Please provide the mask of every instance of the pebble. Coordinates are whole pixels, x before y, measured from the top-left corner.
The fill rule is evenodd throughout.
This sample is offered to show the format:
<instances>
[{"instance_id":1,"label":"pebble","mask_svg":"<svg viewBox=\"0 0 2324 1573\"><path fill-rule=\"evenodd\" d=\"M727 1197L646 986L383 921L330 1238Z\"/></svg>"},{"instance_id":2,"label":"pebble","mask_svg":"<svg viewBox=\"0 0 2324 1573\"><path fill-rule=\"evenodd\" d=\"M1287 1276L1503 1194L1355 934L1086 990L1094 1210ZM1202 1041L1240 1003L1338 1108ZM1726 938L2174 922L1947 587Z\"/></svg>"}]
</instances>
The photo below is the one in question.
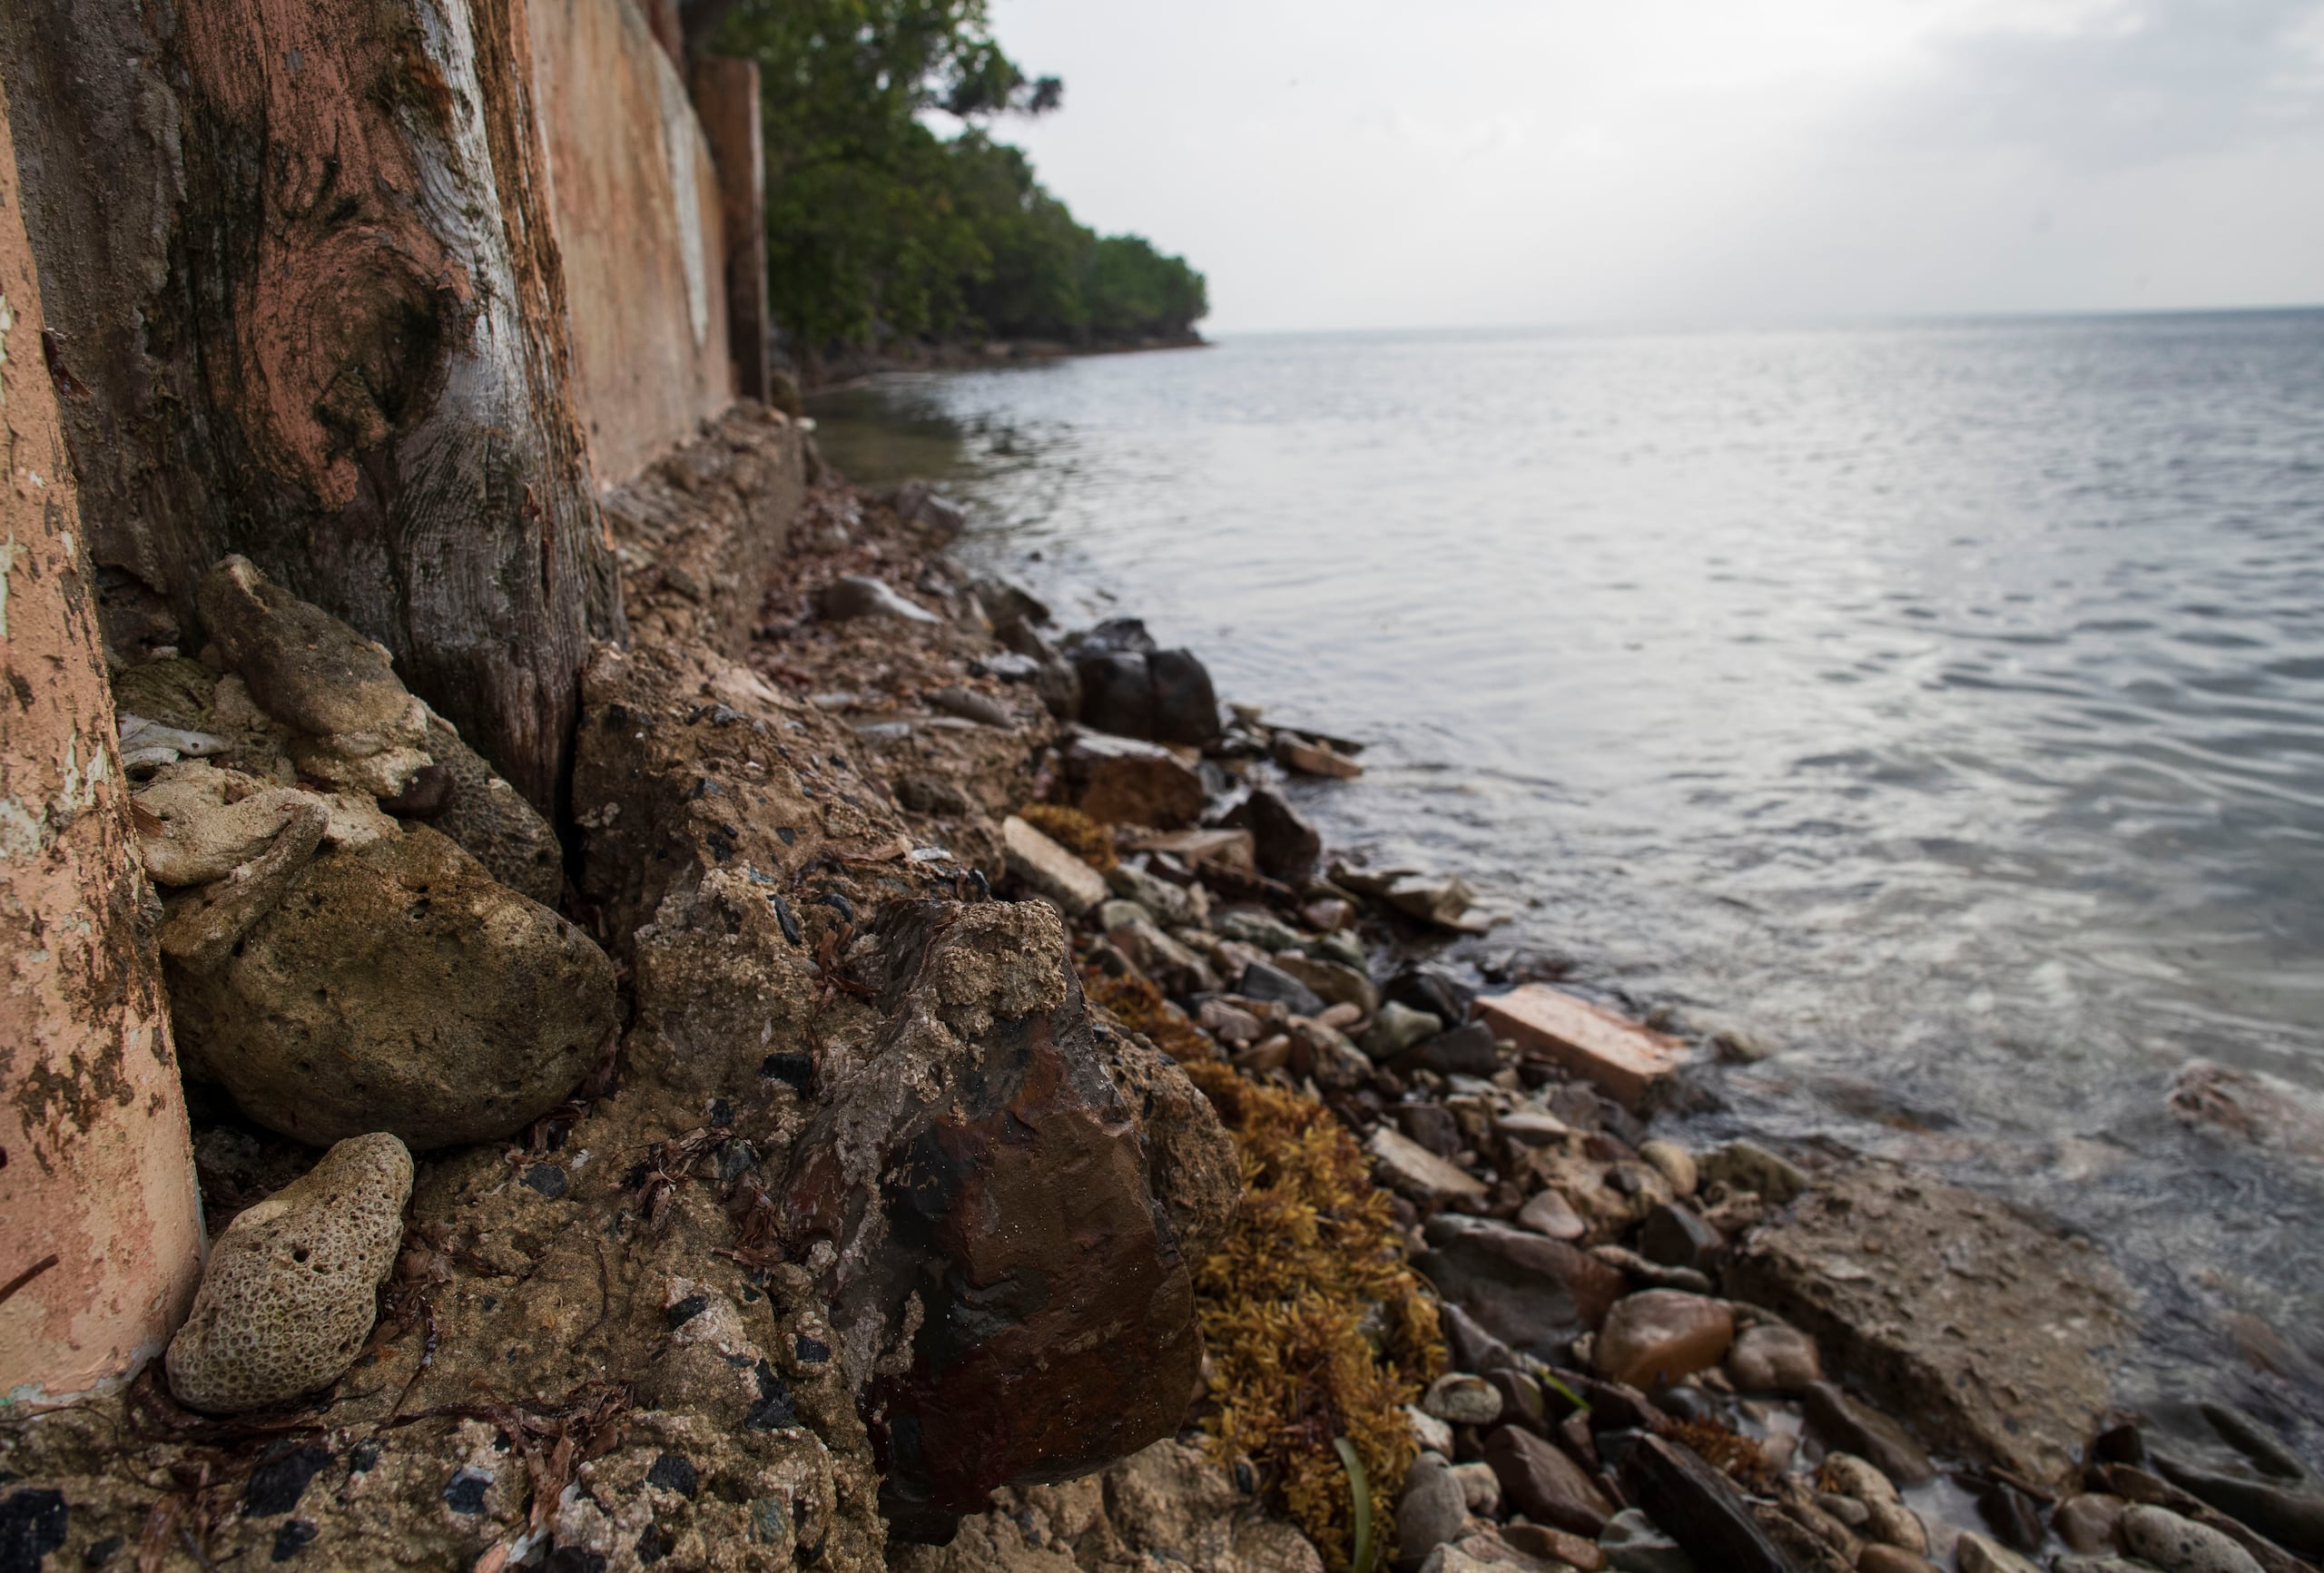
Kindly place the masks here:
<instances>
[{"instance_id":1,"label":"pebble","mask_svg":"<svg viewBox=\"0 0 2324 1573\"><path fill-rule=\"evenodd\" d=\"M1598 1573L1608 1567L1607 1556L1598 1544L1549 1526L1516 1522L1501 1528L1499 1534L1503 1543L1523 1555L1548 1562L1553 1567L1562 1564L1585 1573Z\"/></svg>"},{"instance_id":2,"label":"pebble","mask_svg":"<svg viewBox=\"0 0 2324 1573\"><path fill-rule=\"evenodd\" d=\"M1930 1548L1926 1527L1903 1500L1891 1479L1868 1461L1850 1454L1835 1452L1827 1456L1823 1471L1836 1489L1865 1508L1864 1522L1855 1527L1868 1539L1923 1555Z\"/></svg>"},{"instance_id":3,"label":"pebble","mask_svg":"<svg viewBox=\"0 0 2324 1573\"><path fill-rule=\"evenodd\" d=\"M1778 1324L1764 1323L1746 1330L1738 1338L1727 1361L1727 1372L1739 1392L1799 1393L1822 1378L1820 1356L1814 1340L1797 1330Z\"/></svg>"},{"instance_id":4,"label":"pebble","mask_svg":"<svg viewBox=\"0 0 2324 1573\"><path fill-rule=\"evenodd\" d=\"M1574 1134L1570 1126L1552 1114L1537 1107L1522 1107L1496 1116L1493 1127L1503 1141L1514 1146L1535 1147L1544 1146Z\"/></svg>"},{"instance_id":5,"label":"pebble","mask_svg":"<svg viewBox=\"0 0 2324 1573\"><path fill-rule=\"evenodd\" d=\"M1627 1296L1612 1306L1597 1335L1593 1356L1600 1371L1615 1381L1649 1391L1716 1364L1727 1354L1734 1337L1733 1312L1721 1302L1673 1290L1656 1289Z\"/></svg>"},{"instance_id":6,"label":"pebble","mask_svg":"<svg viewBox=\"0 0 2324 1573\"><path fill-rule=\"evenodd\" d=\"M1635 1509L1625 1509L1610 1519L1597 1542L1610 1567L1619 1573L1697 1573L1693 1561L1671 1539L1657 1529L1645 1514Z\"/></svg>"},{"instance_id":7,"label":"pebble","mask_svg":"<svg viewBox=\"0 0 2324 1573\"><path fill-rule=\"evenodd\" d=\"M2128 1505L2122 1498L2101 1493L2085 1493L2068 1499L2053 1514L2053 1526L2071 1550L2087 1555L2102 1555L2119 1549L2122 1519Z\"/></svg>"},{"instance_id":8,"label":"pebble","mask_svg":"<svg viewBox=\"0 0 2324 1573\"><path fill-rule=\"evenodd\" d=\"M1449 1423L1427 1413L1416 1405L1405 1405L1405 1412L1411 1423L1415 1440L1423 1452L1433 1452L1449 1457L1456 1446L1455 1433Z\"/></svg>"},{"instance_id":9,"label":"pebble","mask_svg":"<svg viewBox=\"0 0 2324 1573\"><path fill-rule=\"evenodd\" d=\"M1366 1149L1385 1175L1390 1186L1423 1201L1441 1201L1460 1196L1482 1196L1488 1188L1474 1177L1389 1126L1376 1128L1366 1141Z\"/></svg>"},{"instance_id":10,"label":"pebble","mask_svg":"<svg viewBox=\"0 0 2324 1573\"><path fill-rule=\"evenodd\" d=\"M1324 1001L1303 983L1270 962L1255 962L1245 968L1236 991L1247 999L1280 1003L1289 1014L1313 1018L1324 1008Z\"/></svg>"},{"instance_id":11,"label":"pebble","mask_svg":"<svg viewBox=\"0 0 2324 1573\"><path fill-rule=\"evenodd\" d=\"M1433 1453L1423 1453L1409 1471L1395 1513L1401 1555L1406 1558L1419 1558L1460 1536L1466 1525L1469 1509L1462 1485L1444 1459Z\"/></svg>"},{"instance_id":12,"label":"pebble","mask_svg":"<svg viewBox=\"0 0 2324 1573\"><path fill-rule=\"evenodd\" d=\"M1530 1519L1592 1538L1599 1536L1617 1509L1582 1468L1550 1441L1512 1426L1502 1426L1484 1440L1485 1460L1500 1480L1505 1501Z\"/></svg>"},{"instance_id":13,"label":"pebble","mask_svg":"<svg viewBox=\"0 0 2324 1573\"><path fill-rule=\"evenodd\" d=\"M1698 1188L1699 1175L1696 1161L1683 1147L1669 1140L1658 1139L1646 1142L1639 1149L1639 1155L1665 1176L1675 1194L1681 1197L1691 1195Z\"/></svg>"},{"instance_id":14,"label":"pebble","mask_svg":"<svg viewBox=\"0 0 2324 1573\"><path fill-rule=\"evenodd\" d=\"M1441 1017L1390 999L1382 1005L1371 1028L1359 1038L1360 1047L1375 1060L1385 1061L1395 1057L1415 1045L1439 1034L1444 1027Z\"/></svg>"},{"instance_id":15,"label":"pebble","mask_svg":"<svg viewBox=\"0 0 2324 1573\"><path fill-rule=\"evenodd\" d=\"M2260 1565L2252 1555L2222 1532L2152 1505L2132 1505L2122 1516L2122 1540L2128 1551L2170 1573L2260 1573Z\"/></svg>"},{"instance_id":16,"label":"pebble","mask_svg":"<svg viewBox=\"0 0 2324 1573\"><path fill-rule=\"evenodd\" d=\"M1649 1210L1639 1233L1639 1250L1648 1260L1663 1265L1707 1272L1715 1267L1724 1254L1726 1243L1723 1237L1689 1207L1676 1204L1661 1204Z\"/></svg>"},{"instance_id":17,"label":"pebble","mask_svg":"<svg viewBox=\"0 0 2324 1573\"><path fill-rule=\"evenodd\" d=\"M375 1323L377 1289L396 1262L414 1175L411 1155L393 1135L376 1133L340 1141L309 1173L238 1214L215 1240L191 1312L169 1345L165 1363L170 1388L190 1408L214 1413L236 1413L275 1404L332 1382L350 1367Z\"/></svg>"},{"instance_id":18,"label":"pebble","mask_svg":"<svg viewBox=\"0 0 2324 1573\"><path fill-rule=\"evenodd\" d=\"M1476 1426L1490 1425L1500 1418L1503 1403L1500 1392L1482 1377L1454 1371L1436 1379L1423 1397L1420 1407L1426 1412L1451 1423Z\"/></svg>"},{"instance_id":19,"label":"pebble","mask_svg":"<svg viewBox=\"0 0 2324 1573\"><path fill-rule=\"evenodd\" d=\"M1515 1221L1522 1227L1560 1241L1574 1241L1581 1238L1588 1233L1588 1225L1561 1193L1553 1189L1544 1189L1531 1198L1519 1212Z\"/></svg>"},{"instance_id":20,"label":"pebble","mask_svg":"<svg viewBox=\"0 0 2324 1573\"><path fill-rule=\"evenodd\" d=\"M1349 1004L1355 1007L1359 1016L1368 1017L1380 1008L1378 989L1362 971L1338 961L1319 959L1296 952L1283 952L1275 957L1275 967L1307 988L1325 1004Z\"/></svg>"},{"instance_id":21,"label":"pebble","mask_svg":"<svg viewBox=\"0 0 2324 1573\"><path fill-rule=\"evenodd\" d=\"M1809 1384L1806 1395L1808 1418L1828 1444L1867 1460L1898 1484L1913 1484L1935 1478L1935 1469L1925 1450L1892 1419L1852 1400L1832 1382L1819 1381Z\"/></svg>"},{"instance_id":22,"label":"pebble","mask_svg":"<svg viewBox=\"0 0 2324 1573\"><path fill-rule=\"evenodd\" d=\"M1940 1573L1935 1566L1923 1557L1897 1547L1876 1543L1863 1546L1856 1561L1856 1573Z\"/></svg>"},{"instance_id":23,"label":"pebble","mask_svg":"<svg viewBox=\"0 0 2324 1573\"><path fill-rule=\"evenodd\" d=\"M1110 889L1119 897L1137 903L1162 923L1172 928L1198 924L1206 915L1196 892L1200 887L1180 888L1127 863L1118 864L1104 876Z\"/></svg>"},{"instance_id":24,"label":"pebble","mask_svg":"<svg viewBox=\"0 0 2324 1573\"><path fill-rule=\"evenodd\" d=\"M2022 1555L1985 1537L1973 1533L1964 1533L1959 1539L1956 1554L1961 1573L2042 1573L2038 1566Z\"/></svg>"},{"instance_id":25,"label":"pebble","mask_svg":"<svg viewBox=\"0 0 2324 1573\"><path fill-rule=\"evenodd\" d=\"M818 595L818 609L824 620L840 621L869 616L889 617L931 624L940 621L935 614L908 599L881 580L861 575L842 575L824 586Z\"/></svg>"},{"instance_id":26,"label":"pebble","mask_svg":"<svg viewBox=\"0 0 2324 1573\"><path fill-rule=\"evenodd\" d=\"M1482 1461L1454 1465L1451 1472L1461 1487L1469 1512L1482 1516L1498 1515L1501 1499L1501 1486L1490 1466Z\"/></svg>"},{"instance_id":27,"label":"pebble","mask_svg":"<svg viewBox=\"0 0 2324 1573\"><path fill-rule=\"evenodd\" d=\"M1808 1176L1794 1164L1751 1143L1739 1141L1728 1144L1707 1155L1699 1165L1701 1179L1756 1193L1772 1204L1784 1205L1794 1200L1808 1187Z\"/></svg>"}]
</instances>

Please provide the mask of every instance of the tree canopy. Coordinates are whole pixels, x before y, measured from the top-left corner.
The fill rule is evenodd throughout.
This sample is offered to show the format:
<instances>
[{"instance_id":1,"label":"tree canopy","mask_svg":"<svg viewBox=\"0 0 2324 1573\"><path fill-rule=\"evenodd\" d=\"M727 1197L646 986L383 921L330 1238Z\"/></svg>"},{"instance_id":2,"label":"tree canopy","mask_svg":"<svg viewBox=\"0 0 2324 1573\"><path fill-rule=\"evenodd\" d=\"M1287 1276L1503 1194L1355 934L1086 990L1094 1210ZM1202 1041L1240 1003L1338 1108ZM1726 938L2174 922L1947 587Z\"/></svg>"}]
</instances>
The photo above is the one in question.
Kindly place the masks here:
<instances>
[{"instance_id":1,"label":"tree canopy","mask_svg":"<svg viewBox=\"0 0 2324 1573\"><path fill-rule=\"evenodd\" d=\"M1184 335L1208 310L1203 275L1137 236L1098 237L1040 184L1022 151L991 138L990 123L1007 114L1044 114L1063 102L1059 78L1029 76L993 39L984 0L736 0L716 34L720 52L755 59L763 69L771 308L783 330L805 352L899 339L997 336L1098 343ZM929 123L940 114L960 123L949 137Z\"/></svg>"}]
</instances>

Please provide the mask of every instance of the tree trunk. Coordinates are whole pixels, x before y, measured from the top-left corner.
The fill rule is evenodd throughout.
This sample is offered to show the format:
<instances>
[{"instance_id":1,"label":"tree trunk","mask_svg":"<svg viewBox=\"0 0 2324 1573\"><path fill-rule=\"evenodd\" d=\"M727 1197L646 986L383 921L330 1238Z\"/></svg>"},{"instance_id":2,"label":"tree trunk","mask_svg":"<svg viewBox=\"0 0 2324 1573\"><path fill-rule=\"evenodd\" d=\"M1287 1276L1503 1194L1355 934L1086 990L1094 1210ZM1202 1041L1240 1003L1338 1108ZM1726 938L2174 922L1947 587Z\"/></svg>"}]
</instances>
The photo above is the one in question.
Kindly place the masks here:
<instances>
[{"instance_id":1,"label":"tree trunk","mask_svg":"<svg viewBox=\"0 0 2324 1573\"><path fill-rule=\"evenodd\" d=\"M182 0L174 9L130 0L0 0L0 47L17 106L28 221L51 314L50 355L96 559L113 644L202 644L193 588L219 556L241 551L271 576L386 644L401 675L539 807L556 811L569 762L577 672L589 638L620 634L618 590L568 390L561 274L533 112L525 0Z\"/></svg>"},{"instance_id":2,"label":"tree trunk","mask_svg":"<svg viewBox=\"0 0 2324 1573\"><path fill-rule=\"evenodd\" d=\"M183 1097L174 1062L156 951L140 919L145 888L115 748L114 713L100 651L94 592L54 397L40 356L43 320L4 100L0 98L0 405L8 470L0 483L0 1403L57 1400L108 1385L159 1351L183 1312L200 1270L201 1221Z\"/></svg>"}]
</instances>

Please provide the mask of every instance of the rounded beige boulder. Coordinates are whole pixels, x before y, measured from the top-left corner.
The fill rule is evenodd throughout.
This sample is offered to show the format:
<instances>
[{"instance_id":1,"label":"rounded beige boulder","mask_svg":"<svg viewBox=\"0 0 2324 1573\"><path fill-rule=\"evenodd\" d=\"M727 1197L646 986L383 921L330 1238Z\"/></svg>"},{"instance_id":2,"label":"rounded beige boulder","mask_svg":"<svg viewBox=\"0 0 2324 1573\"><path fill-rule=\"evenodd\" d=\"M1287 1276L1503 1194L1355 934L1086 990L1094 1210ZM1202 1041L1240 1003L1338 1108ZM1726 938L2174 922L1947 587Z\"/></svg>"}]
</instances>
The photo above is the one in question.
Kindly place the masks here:
<instances>
[{"instance_id":1,"label":"rounded beige boulder","mask_svg":"<svg viewBox=\"0 0 2324 1573\"><path fill-rule=\"evenodd\" d=\"M597 1063L617 1019L614 968L602 950L569 921L492 879L474 860L434 831L414 828L391 840L320 858L301 871L222 965L210 973L172 975L174 1018L192 1062L226 1087L252 1119L316 1146L368 1131L388 1130L417 1150L507 1136L557 1106Z\"/></svg>"},{"instance_id":2,"label":"rounded beige boulder","mask_svg":"<svg viewBox=\"0 0 2324 1573\"><path fill-rule=\"evenodd\" d=\"M375 1323L377 1290L397 1259L415 1167L404 1145L389 1133L373 1133L338 1143L310 1172L240 1214L216 1239L188 1319L167 1348L166 1371L172 1391L189 1407L214 1413L234 1413L281 1402L334 1381L355 1359Z\"/></svg>"}]
</instances>

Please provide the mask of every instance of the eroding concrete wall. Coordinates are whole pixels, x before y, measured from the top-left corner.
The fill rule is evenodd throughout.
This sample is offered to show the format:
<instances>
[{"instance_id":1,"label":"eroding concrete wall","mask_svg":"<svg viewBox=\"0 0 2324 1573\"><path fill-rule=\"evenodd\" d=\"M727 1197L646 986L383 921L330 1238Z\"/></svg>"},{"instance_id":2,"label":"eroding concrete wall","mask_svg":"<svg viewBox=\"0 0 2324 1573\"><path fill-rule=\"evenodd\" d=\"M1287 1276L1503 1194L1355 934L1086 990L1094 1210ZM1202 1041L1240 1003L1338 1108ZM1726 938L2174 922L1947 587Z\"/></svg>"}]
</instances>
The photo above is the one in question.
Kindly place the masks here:
<instances>
[{"instance_id":1,"label":"eroding concrete wall","mask_svg":"<svg viewBox=\"0 0 2324 1573\"><path fill-rule=\"evenodd\" d=\"M606 488L627 480L733 401L738 391L729 343L725 261L728 252L719 178L680 75L635 0L531 0L530 18L536 90L541 113L572 332L575 392L597 482Z\"/></svg>"},{"instance_id":2,"label":"eroding concrete wall","mask_svg":"<svg viewBox=\"0 0 2324 1573\"><path fill-rule=\"evenodd\" d=\"M7 466L0 485L0 1404L54 1400L108 1386L158 1352L183 1312L200 1272L201 1221L187 1121L155 951L139 919L147 900L114 743L115 718L101 653L92 569L43 350L43 320L5 101L0 98L0 435Z\"/></svg>"}]
</instances>

